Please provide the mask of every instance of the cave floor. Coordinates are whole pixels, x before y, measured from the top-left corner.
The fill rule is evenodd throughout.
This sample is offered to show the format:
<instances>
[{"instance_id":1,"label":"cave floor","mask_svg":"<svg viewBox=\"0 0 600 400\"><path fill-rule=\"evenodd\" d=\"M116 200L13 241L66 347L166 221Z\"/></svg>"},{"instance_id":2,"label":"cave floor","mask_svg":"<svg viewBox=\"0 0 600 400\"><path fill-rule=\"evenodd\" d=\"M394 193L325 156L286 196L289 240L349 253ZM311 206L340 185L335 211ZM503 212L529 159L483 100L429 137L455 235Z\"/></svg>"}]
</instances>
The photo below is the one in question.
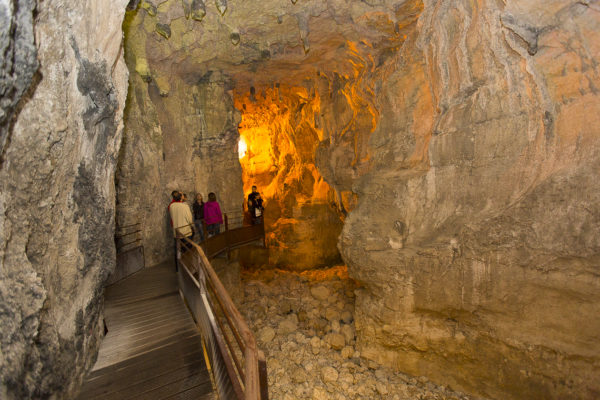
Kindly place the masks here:
<instances>
[{"instance_id":1,"label":"cave floor","mask_svg":"<svg viewBox=\"0 0 600 400\"><path fill-rule=\"evenodd\" d=\"M171 265L166 264L147 268L105 289L105 319L108 332L101 344L96 364L85 380L78 399L215 399L213 388L203 355L200 334L178 291L176 275Z\"/></svg>"},{"instance_id":2,"label":"cave floor","mask_svg":"<svg viewBox=\"0 0 600 400\"><path fill-rule=\"evenodd\" d=\"M248 271L242 272L242 287L243 295L239 307L255 334L259 345L266 355L269 387L269 398L280 400L376 400L412 400L416 399L439 400L483 400L431 382L425 377L411 376L378 364L361 356L360 349L356 339L354 299L357 284L349 278L346 267L338 266L330 268L305 271L300 273L275 269Z\"/></svg>"}]
</instances>

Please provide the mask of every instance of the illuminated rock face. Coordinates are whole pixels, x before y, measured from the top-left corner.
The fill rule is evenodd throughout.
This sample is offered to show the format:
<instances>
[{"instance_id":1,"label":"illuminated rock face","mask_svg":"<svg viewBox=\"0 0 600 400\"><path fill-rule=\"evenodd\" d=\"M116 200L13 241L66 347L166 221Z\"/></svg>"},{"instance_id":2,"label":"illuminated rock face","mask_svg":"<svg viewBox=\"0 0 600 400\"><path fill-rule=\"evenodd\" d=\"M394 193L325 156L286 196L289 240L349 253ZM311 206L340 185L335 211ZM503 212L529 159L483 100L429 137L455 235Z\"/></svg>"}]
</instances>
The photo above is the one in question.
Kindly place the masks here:
<instances>
[{"instance_id":1,"label":"illuminated rock face","mask_svg":"<svg viewBox=\"0 0 600 400\"><path fill-rule=\"evenodd\" d=\"M114 173L122 128L122 114L127 92L127 69L120 52L121 26L127 0L114 0L108 7L105 1L66 2L50 0L41 2L17 0L0 2L0 45L2 52L0 63L0 128L2 143L0 162L0 399L20 399L73 398L84 374L93 364L103 329L101 315L103 306L102 291L104 282L114 267Z\"/></svg>"},{"instance_id":2,"label":"illuminated rock face","mask_svg":"<svg viewBox=\"0 0 600 400\"><path fill-rule=\"evenodd\" d=\"M332 238L304 244L328 220L327 234L338 232L340 216L345 219L338 247L352 277L361 283L356 303L358 346L364 356L469 392L501 398L595 398L599 392L600 283L597 278L600 249L600 188L596 176L600 161L598 78L600 15L596 2L554 0L464 1L331 0L327 1L228 1L224 17L211 2L195 14L174 1L145 1L132 18L126 47L128 62L136 74L132 81L128 130L131 158L149 161L121 169L120 187L124 196L139 179L161 195L147 206L146 215L163 215L168 193L175 185L192 192L201 178L194 164L219 166L213 176L225 181L235 207L243 201L236 149L238 123L249 147L247 159L242 158L245 194L254 182L267 197L267 219L273 226L271 244L296 258L305 251L308 265L335 254L325 249ZM160 166L177 145L185 155L179 169ZM122 214L125 220L146 188L133 189ZM193 135L210 113L214 116L209 138ZM195 161L192 146L211 149ZM281 251L274 261L288 264ZM168 238L166 227L158 236Z\"/></svg>"},{"instance_id":3,"label":"illuminated rock face","mask_svg":"<svg viewBox=\"0 0 600 400\"><path fill-rule=\"evenodd\" d=\"M215 191L227 212L239 216L243 202L240 166L236 154L241 109L233 108L233 97L240 105L253 84L258 95L282 82L281 87L304 91L301 97L324 96L315 115L309 115L296 94L291 97L277 89L283 100L274 103L275 107L295 104L299 108L288 111L294 147L277 149L290 154L291 158L269 156L270 168L282 168L276 180L256 182L260 186L270 186L271 198L266 217L274 225L269 238L273 263L302 269L339 262L339 253L335 246L341 227L341 217L355 205L356 198L351 189L353 178L366 168L368 135L354 134L365 129L370 133L375 127L375 108L372 102L373 89L365 79L404 39L403 28L416 20L419 3L376 7L360 2L336 16L336 24L331 24L331 12L344 8L345 1L336 0L336 8L315 2L299 4L284 1L258 5L243 1L230 1L224 18L211 3L206 6L206 14L200 21L178 1L142 1L137 10L130 12L124 25L126 61L134 75L131 80L124 143L117 175L118 191L117 222L121 225L143 221L146 262L152 265L168 258L172 247L166 210L171 190L180 189L189 193ZM254 173L246 175L245 194L249 192ZM395 23L380 8L399 15ZM336 185L332 191L324 180Z\"/></svg>"},{"instance_id":4,"label":"illuminated rock face","mask_svg":"<svg viewBox=\"0 0 600 400\"><path fill-rule=\"evenodd\" d=\"M236 101L236 107L242 111L243 117L240 126L240 135L247 145L247 152L240 160L243 172L244 192L249 194L253 185L257 186L265 203L265 226L269 251L269 263L295 269L307 269L341 262L336 244L342 225L341 214L335 202L336 196L334 191L323 179L315 165L315 152L323 134L317 126L316 116L320 114L320 102L317 96L303 88L280 87L266 90L256 95L249 95Z\"/></svg>"},{"instance_id":5,"label":"illuminated rock face","mask_svg":"<svg viewBox=\"0 0 600 400\"><path fill-rule=\"evenodd\" d=\"M206 202L211 191L215 193L222 209L231 219L232 226L241 225L243 199L241 173L237 150L239 135L237 129L241 114L233 107L232 84L231 78L217 70L207 72L191 71L187 74L179 74L177 62L160 62L146 57L157 53L165 45L177 43L177 32L174 28L169 41L155 32L157 20L147 9L150 3L142 2L137 10L128 13L123 27L125 35L125 58L130 71L135 71L130 80L128 103L124 116L125 124L124 139L117 172L117 224L121 226L141 222L146 265L153 265L173 258L173 236L167 211L173 189L186 192L190 206L198 192ZM159 11L171 3L174 10L183 10L181 1L164 3ZM170 17L186 20L183 15L175 14ZM171 57L168 52L161 57Z\"/></svg>"}]
</instances>

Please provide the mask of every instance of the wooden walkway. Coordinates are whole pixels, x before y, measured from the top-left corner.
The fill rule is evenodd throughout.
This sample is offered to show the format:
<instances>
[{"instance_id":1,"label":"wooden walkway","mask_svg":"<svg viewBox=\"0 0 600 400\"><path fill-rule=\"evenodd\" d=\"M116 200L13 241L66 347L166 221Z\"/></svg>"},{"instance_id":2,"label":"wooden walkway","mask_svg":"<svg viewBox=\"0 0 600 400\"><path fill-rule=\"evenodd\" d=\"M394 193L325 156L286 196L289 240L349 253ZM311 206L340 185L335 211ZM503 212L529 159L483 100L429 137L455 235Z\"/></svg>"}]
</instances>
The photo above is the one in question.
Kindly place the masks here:
<instances>
[{"instance_id":1,"label":"wooden walkway","mask_svg":"<svg viewBox=\"0 0 600 400\"><path fill-rule=\"evenodd\" d=\"M209 400L216 399L206 366L199 332L178 291L177 276L169 264L145 269L105 289L105 319L108 332L101 344L96 364L86 378L78 399L82 400L95 399L147 399L151 400L170 399L182 399Z\"/></svg>"}]
</instances>

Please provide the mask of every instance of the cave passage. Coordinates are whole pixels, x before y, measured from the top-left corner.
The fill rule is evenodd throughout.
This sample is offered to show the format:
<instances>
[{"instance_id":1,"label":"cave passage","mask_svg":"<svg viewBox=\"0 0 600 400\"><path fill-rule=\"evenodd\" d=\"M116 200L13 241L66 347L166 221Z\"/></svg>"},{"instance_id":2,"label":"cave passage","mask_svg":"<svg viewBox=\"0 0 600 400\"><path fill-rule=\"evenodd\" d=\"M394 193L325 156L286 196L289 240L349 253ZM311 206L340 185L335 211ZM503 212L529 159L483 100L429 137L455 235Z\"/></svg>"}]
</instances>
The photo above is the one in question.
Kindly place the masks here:
<instances>
[{"instance_id":1,"label":"cave passage","mask_svg":"<svg viewBox=\"0 0 600 400\"><path fill-rule=\"evenodd\" d=\"M264 217L269 253L269 264L300 270L331 265L341 262L336 244L342 225L343 216L337 206L335 192L324 180L315 164L315 153L323 134L314 117L321 111L319 97L303 88L278 86L253 93L255 89L235 98L236 108L241 111L240 142L245 144L246 150L240 156L244 193L249 193L252 186L257 186L265 202L266 209Z\"/></svg>"},{"instance_id":2,"label":"cave passage","mask_svg":"<svg viewBox=\"0 0 600 400\"><path fill-rule=\"evenodd\" d=\"M297 341L278 341L272 349L306 342L313 332L325 343L345 325L356 328L356 337L347 340L364 359L480 395L503 398L575 396L568 375L590 383L599 372L587 362L562 363L562 359L598 359L598 346L587 346L597 335L598 322L587 326L579 316L592 315L598 299L575 302L569 293L594 293L591 274L598 245L578 202L584 197L587 209L597 208L587 180L598 136L586 127L598 125L588 110L597 106L598 42L597 16L582 2L513 1L509 2L367 1L241 1L195 2L144 1L124 19L125 59L131 72L124 135L117 173L117 224L145 221L142 238L149 265L163 261L171 239L163 208L173 188L192 194L215 192L226 213L239 214L252 185L257 186L265 201L266 240L269 251L249 263L302 271L344 264L358 287L349 301L357 306L352 322L336 324L335 306L326 299L304 296L294 280L282 282L313 308L284 309L272 316L304 328ZM261 319L280 304L298 303L277 292L263 310L244 310ZM547 213L555 209L562 226L576 227L577 235L566 234ZM265 339L280 325L263 326ZM298 397L320 396L316 387L313 393L300 393ZM560 308L568 315L557 319L554 312Z\"/></svg>"},{"instance_id":3,"label":"cave passage","mask_svg":"<svg viewBox=\"0 0 600 400\"><path fill-rule=\"evenodd\" d=\"M249 297L238 301L267 354L269 373L279 399L469 398L453 390L494 399L596 399L600 397L600 136L600 0L180 0L0 1L0 94L0 366L2 399L73 398L95 358L103 334L104 288L111 280L123 247L115 245L115 233L134 226L138 256L147 269L173 261L176 251L167 209L173 189L184 192L191 199L214 192L235 236L250 187L255 184L264 197L267 251L250 252L250 264L266 267L243 269L237 262L220 265L218 273L237 272L229 293Z\"/></svg>"},{"instance_id":4,"label":"cave passage","mask_svg":"<svg viewBox=\"0 0 600 400\"><path fill-rule=\"evenodd\" d=\"M408 2L397 10L398 20L392 33L376 24L394 24L388 17L368 12L366 20L348 30L342 24L325 27L328 17L318 18L307 25L302 17L271 20L263 15L242 30L223 31L222 17L208 11L198 20L177 2L163 2L156 10L141 1L135 10L128 11L123 27L125 35L125 59L130 71L130 89L125 116L125 138L118 167L117 224L122 225L145 221L143 240L150 264L161 262L170 231L158 206L169 201L168 192L178 189L191 195L215 192L224 212L237 217L252 186L257 185L267 205L264 217L267 230L268 264L299 270L341 264L338 241L345 218L357 204L358 196L353 188L354 180L370 169L369 138L377 129L379 116L373 95L391 62L389 53L402 44L420 9L419 3ZM250 4L238 4L227 12L238 18L253 13ZM150 204L140 210L136 199L149 196ZM283 14L296 5L283 3L278 6ZM204 29L213 24L222 27L216 30ZM300 26L300 40L296 35Z\"/></svg>"}]
</instances>

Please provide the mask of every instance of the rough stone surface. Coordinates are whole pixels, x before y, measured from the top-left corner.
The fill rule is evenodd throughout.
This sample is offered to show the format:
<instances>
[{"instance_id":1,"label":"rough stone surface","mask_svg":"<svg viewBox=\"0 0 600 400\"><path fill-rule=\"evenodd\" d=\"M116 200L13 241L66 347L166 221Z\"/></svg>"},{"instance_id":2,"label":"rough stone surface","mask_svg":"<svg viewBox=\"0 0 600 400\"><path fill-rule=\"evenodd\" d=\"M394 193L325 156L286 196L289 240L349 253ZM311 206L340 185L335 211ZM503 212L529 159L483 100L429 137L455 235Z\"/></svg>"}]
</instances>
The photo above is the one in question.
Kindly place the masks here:
<instances>
[{"instance_id":1,"label":"rough stone surface","mask_svg":"<svg viewBox=\"0 0 600 400\"><path fill-rule=\"evenodd\" d=\"M75 394L85 371L92 366L102 333L102 284L114 267L114 173L122 128L121 112L125 104L127 72L121 53L121 24L127 1L111 1L111 7L100 1L76 2L38 1L33 27L32 1L2 1L0 5L0 24L2 112L0 123L4 147L0 170L0 371L1 378L0 399L69 398ZM31 88L29 81L39 62L39 74ZM14 117L8 132L6 122ZM31 35L35 30L35 48ZM18 100L18 113L13 113Z\"/></svg>"},{"instance_id":2,"label":"rough stone surface","mask_svg":"<svg viewBox=\"0 0 600 400\"><path fill-rule=\"evenodd\" d=\"M220 204L222 212L228 214L232 228L241 225L243 196L240 165L237 152L239 113L233 106L230 78L216 71L202 75L186 76L177 75L170 63L153 64L153 78L146 69L140 70L139 59L155 39L147 37L143 29L147 12L142 9L128 12L124 26L125 36L125 58L130 70L138 72L131 75L125 119L124 139L117 174L117 224L121 226L142 222L142 239L147 265L153 265L173 257L172 231L167 211L172 190L181 190L187 194L190 207L197 193L201 193L207 202L209 192L214 192Z\"/></svg>"},{"instance_id":3,"label":"rough stone surface","mask_svg":"<svg viewBox=\"0 0 600 400\"><path fill-rule=\"evenodd\" d=\"M314 286L316 287L312 287L310 292L312 296L316 299L320 301L324 301L328 299L330 295L330 292L328 288L324 286Z\"/></svg>"},{"instance_id":4,"label":"rough stone surface","mask_svg":"<svg viewBox=\"0 0 600 400\"><path fill-rule=\"evenodd\" d=\"M376 94L380 118L369 142L372 153L371 171L352 183L360 200L346 221L339 246L352 276L365 285L358 293L355 316L359 350L364 357L468 391L497 398L596 398L600 392L600 341L598 258L600 254L600 186L595 176L600 164L600 100L597 87L600 50L600 16L597 2L559 1L454 2L426 1L416 28L395 58L396 66Z\"/></svg>"},{"instance_id":5,"label":"rough stone surface","mask_svg":"<svg viewBox=\"0 0 600 400\"><path fill-rule=\"evenodd\" d=\"M16 1L5 1L0 4L0 53L2 57L0 61L0 161L1 164L5 145L12 129L12 118L22 97L31 85L33 77L39 66L36 56L37 50L34 41L34 34L33 15L36 5L35 0L20 0Z\"/></svg>"},{"instance_id":6,"label":"rough stone surface","mask_svg":"<svg viewBox=\"0 0 600 400\"><path fill-rule=\"evenodd\" d=\"M326 287L337 302L347 305L353 304L354 300L352 293L356 286L348 277L344 267L336 267L331 269L308 271L301 273L267 270L243 273L244 299L239 306L259 340L259 345L266 355L270 399L345 399L352 400L375 399L409 400L418 399L440 399L466 400L475 398L433 384L423 377L418 378L400 373L393 369L359 357L359 353L354 350L355 341L339 351L329 346L326 339L332 328L331 324L316 330L309 320L316 317L328 307L329 302L325 300L309 302L303 300L311 297L311 289L317 286ZM312 318L299 322L295 330L284 335L273 334L280 324L289 320L290 316L303 311ZM282 313L277 304L287 300L291 306L291 313ZM269 340L261 340L265 332L269 332ZM352 322L348 327L354 330Z\"/></svg>"}]
</instances>

